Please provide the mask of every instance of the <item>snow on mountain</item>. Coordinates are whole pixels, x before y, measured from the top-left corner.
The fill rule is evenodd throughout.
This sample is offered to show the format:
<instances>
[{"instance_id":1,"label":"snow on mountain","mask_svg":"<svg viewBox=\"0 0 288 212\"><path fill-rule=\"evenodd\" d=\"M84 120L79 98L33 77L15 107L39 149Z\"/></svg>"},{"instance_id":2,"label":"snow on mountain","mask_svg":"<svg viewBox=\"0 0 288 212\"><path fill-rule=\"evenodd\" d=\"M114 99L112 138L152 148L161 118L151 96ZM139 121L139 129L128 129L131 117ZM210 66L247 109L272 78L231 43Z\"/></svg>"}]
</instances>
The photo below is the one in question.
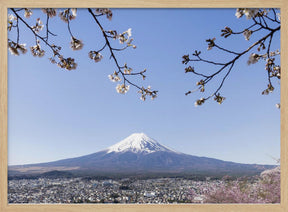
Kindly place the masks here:
<instances>
[{"instance_id":1,"label":"snow on mountain","mask_svg":"<svg viewBox=\"0 0 288 212\"><path fill-rule=\"evenodd\" d=\"M116 174L119 176L136 175L143 175L158 174L177 174L177 176L180 174L199 174L215 176L224 175L252 175L261 173L263 170L273 168L273 166L267 166L251 164L242 164L224 161L211 158L194 156L174 151L160 144L143 133L135 133L116 144L104 150L87 155L50 162L44 163L13 166L8 167L10 176L37 174L45 172L49 172L54 170L75 173L75 175L108 176Z\"/></svg>"},{"instance_id":2,"label":"snow on mountain","mask_svg":"<svg viewBox=\"0 0 288 212\"><path fill-rule=\"evenodd\" d=\"M119 153L120 152L125 152L129 151L135 153L151 153L155 152L160 151L176 152L160 144L155 140L147 136L146 134L142 133L134 133L129 136L123 140L116 144L111 146L107 148L107 153L115 152Z\"/></svg>"}]
</instances>

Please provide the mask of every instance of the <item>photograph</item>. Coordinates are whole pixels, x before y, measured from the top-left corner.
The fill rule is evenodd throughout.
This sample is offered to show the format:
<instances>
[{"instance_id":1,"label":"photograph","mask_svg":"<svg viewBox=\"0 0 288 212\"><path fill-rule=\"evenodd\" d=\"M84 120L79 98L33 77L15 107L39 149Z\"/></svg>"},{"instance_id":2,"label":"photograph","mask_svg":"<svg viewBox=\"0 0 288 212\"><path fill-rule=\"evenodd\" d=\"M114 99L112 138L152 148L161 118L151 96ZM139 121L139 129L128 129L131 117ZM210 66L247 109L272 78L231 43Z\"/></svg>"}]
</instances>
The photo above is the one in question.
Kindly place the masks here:
<instances>
[{"instance_id":1,"label":"photograph","mask_svg":"<svg viewBox=\"0 0 288 212\"><path fill-rule=\"evenodd\" d=\"M150 2L95 3L71 4L58 2L53 5L43 1L17 2L2 0L1 10L5 18L1 23L1 49L0 111L1 121L0 142L1 156L0 211L94 211L191 211L286 211L287 207L287 149L287 119L285 111L287 107L287 86L280 81L287 80L287 74L280 69L287 69L286 28L281 28L281 22L287 23L286 7L282 0L269 4L238 3L226 5L222 2L212 3L183 2L179 4L165 1L154 4Z\"/></svg>"},{"instance_id":2,"label":"photograph","mask_svg":"<svg viewBox=\"0 0 288 212\"><path fill-rule=\"evenodd\" d=\"M127 204L238 203L280 203L280 79L281 75L280 56L280 10L275 8L195 9L111 9L105 8L87 9L65 8L61 9L47 8L38 9L20 8L9 8L8 13L8 135L8 203L92 203Z\"/></svg>"}]
</instances>

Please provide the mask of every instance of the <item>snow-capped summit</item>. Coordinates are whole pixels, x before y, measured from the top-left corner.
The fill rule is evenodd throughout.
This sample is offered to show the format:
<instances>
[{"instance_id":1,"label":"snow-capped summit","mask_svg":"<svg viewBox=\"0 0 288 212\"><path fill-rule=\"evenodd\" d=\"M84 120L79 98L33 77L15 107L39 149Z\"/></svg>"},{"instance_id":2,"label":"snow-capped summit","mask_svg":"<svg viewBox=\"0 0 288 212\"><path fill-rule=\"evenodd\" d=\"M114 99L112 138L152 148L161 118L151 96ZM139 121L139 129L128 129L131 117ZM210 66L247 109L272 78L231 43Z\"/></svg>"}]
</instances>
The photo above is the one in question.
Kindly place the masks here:
<instances>
[{"instance_id":1,"label":"snow-capped summit","mask_svg":"<svg viewBox=\"0 0 288 212\"><path fill-rule=\"evenodd\" d=\"M242 164L224 161L211 158L194 156L174 151L160 144L143 133L134 133L120 142L106 149L87 155L45 163L21 165L17 166L9 166L9 175L17 175L22 174L27 176L29 175L42 174L38 176L44 176L41 172L47 172L50 177L50 172L55 170L62 171L69 174L70 172L80 176L110 176L116 174L119 176L135 175L149 176L158 174L162 176L173 174L185 176L195 173L211 176L222 174L237 175L255 175L260 173L264 170L273 168L276 166L270 166L254 164Z\"/></svg>"},{"instance_id":2,"label":"snow-capped summit","mask_svg":"<svg viewBox=\"0 0 288 212\"><path fill-rule=\"evenodd\" d=\"M146 134L142 133L134 133L129 136L123 140L116 144L111 146L107 149L107 153L116 152L126 152L128 151L136 153L151 153L159 151L163 151L176 152L160 144L155 140L147 136Z\"/></svg>"}]
</instances>

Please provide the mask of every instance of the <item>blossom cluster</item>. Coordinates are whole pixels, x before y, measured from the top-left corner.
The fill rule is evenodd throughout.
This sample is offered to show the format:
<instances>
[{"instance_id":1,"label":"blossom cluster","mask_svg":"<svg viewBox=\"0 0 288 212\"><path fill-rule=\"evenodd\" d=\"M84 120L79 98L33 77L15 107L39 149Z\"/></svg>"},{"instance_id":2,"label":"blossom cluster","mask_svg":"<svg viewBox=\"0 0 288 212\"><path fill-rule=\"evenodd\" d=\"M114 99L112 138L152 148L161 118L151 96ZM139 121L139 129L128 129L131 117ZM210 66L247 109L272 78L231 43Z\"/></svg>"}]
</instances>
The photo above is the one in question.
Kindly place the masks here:
<instances>
[{"instance_id":1,"label":"blossom cluster","mask_svg":"<svg viewBox=\"0 0 288 212\"><path fill-rule=\"evenodd\" d=\"M257 63L261 57L259 54L254 53L253 52L250 56L248 61L247 62L248 65Z\"/></svg>"},{"instance_id":2,"label":"blossom cluster","mask_svg":"<svg viewBox=\"0 0 288 212\"><path fill-rule=\"evenodd\" d=\"M252 34L252 31L247 29L245 29L243 33L245 40L247 40L247 42L250 38Z\"/></svg>"},{"instance_id":3,"label":"blossom cluster","mask_svg":"<svg viewBox=\"0 0 288 212\"><path fill-rule=\"evenodd\" d=\"M132 68L127 66L127 64L125 64L124 67L124 72L123 70L124 74L130 75L133 69Z\"/></svg>"},{"instance_id":4,"label":"blossom cluster","mask_svg":"<svg viewBox=\"0 0 288 212\"><path fill-rule=\"evenodd\" d=\"M103 56L98 52L94 51L90 51L88 55L90 59L95 60L93 61L98 62L102 60Z\"/></svg>"},{"instance_id":5,"label":"blossom cluster","mask_svg":"<svg viewBox=\"0 0 288 212\"><path fill-rule=\"evenodd\" d=\"M122 44L126 43L128 48L130 46L132 46L135 50L136 46L137 45L132 44L133 38L129 38L132 36L132 30L130 27L129 29L125 31L122 33L118 34L116 30L112 30L104 31L107 33L107 37L111 38L115 39L113 40L119 39L119 42Z\"/></svg>"},{"instance_id":6,"label":"blossom cluster","mask_svg":"<svg viewBox=\"0 0 288 212\"><path fill-rule=\"evenodd\" d=\"M132 35L132 30L130 27L128 30L118 35L117 34L117 38L118 38L120 43L123 44L125 42L127 42Z\"/></svg>"},{"instance_id":7,"label":"blossom cluster","mask_svg":"<svg viewBox=\"0 0 288 212\"><path fill-rule=\"evenodd\" d=\"M26 18L30 18L33 13L31 9L27 8L24 9L25 13L24 11L24 17Z\"/></svg>"},{"instance_id":8,"label":"blossom cluster","mask_svg":"<svg viewBox=\"0 0 288 212\"><path fill-rule=\"evenodd\" d=\"M43 7L42 12L46 14L51 18L57 15L57 13L56 9L52 8L44 8Z\"/></svg>"},{"instance_id":9,"label":"blossom cluster","mask_svg":"<svg viewBox=\"0 0 288 212\"><path fill-rule=\"evenodd\" d=\"M268 95L268 94L273 92L274 90L274 88L272 84L270 82L267 86L267 90L266 88L262 93L262 95Z\"/></svg>"},{"instance_id":10,"label":"blossom cluster","mask_svg":"<svg viewBox=\"0 0 288 212\"><path fill-rule=\"evenodd\" d=\"M199 87L200 91L200 92L204 92L205 90L205 81L202 79L196 83L196 86L201 86Z\"/></svg>"},{"instance_id":11,"label":"blossom cluster","mask_svg":"<svg viewBox=\"0 0 288 212\"><path fill-rule=\"evenodd\" d=\"M43 57L45 55L45 51L42 49L41 48L39 40L38 39L35 46L31 46L30 48L32 55L36 57L36 56L39 57Z\"/></svg>"},{"instance_id":12,"label":"blossom cluster","mask_svg":"<svg viewBox=\"0 0 288 212\"><path fill-rule=\"evenodd\" d=\"M151 86L146 87L148 88L141 87L143 88L137 92L141 94L140 100L141 99L143 101L145 101L147 97L147 96L151 96L151 98L152 100L156 98L157 96L157 91L153 91L151 90Z\"/></svg>"},{"instance_id":13,"label":"blossom cluster","mask_svg":"<svg viewBox=\"0 0 288 212\"><path fill-rule=\"evenodd\" d=\"M217 94L216 93L214 99L217 103L222 104L223 102L226 98L220 95L220 93Z\"/></svg>"},{"instance_id":14,"label":"blossom cluster","mask_svg":"<svg viewBox=\"0 0 288 212\"><path fill-rule=\"evenodd\" d=\"M74 50L81 50L82 49L84 44L83 43L82 41L75 38L76 37L71 37L70 47Z\"/></svg>"},{"instance_id":15,"label":"blossom cluster","mask_svg":"<svg viewBox=\"0 0 288 212\"><path fill-rule=\"evenodd\" d=\"M19 44L12 41L8 41L8 48L11 54L14 55L18 56L21 54L19 53L25 54L27 52L26 45L27 44Z\"/></svg>"},{"instance_id":16,"label":"blossom cluster","mask_svg":"<svg viewBox=\"0 0 288 212\"><path fill-rule=\"evenodd\" d=\"M189 66L185 68L185 73L191 72L195 72L194 67Z\"/></svg>"},{"instance_id":17,"label":"blossom cluster","mask_svg":"<svg viewBox=\"0 0 288 212\"><path fill-rule=\"evenodd\" d=\"M113 82L117 82L121 81L121 78L120 78L118 73L115 71L114 72L114 73L110 75L108 75L108 78Z\"/></svg>"},{"instance_id":18,"label":"blossom cluster","mask_svg":"<svg viewBox=\"0 0 288 212\"><path fill-rule=\"evenodd\" d=\"M232 180L228 178L223 180L224 183L217 188L208 190L206 189L201 192L205 195L205 203L280 203L280 168L279 166L273 169L263 171L260 176L256 176L251 179L240 178L236 180Z\"/></svg>"},{"instance_id":19,"label":"blossom cluster","mask_svg":"<svg viewBox=\"0 0 288 212\"><path fill-rule=\"evenodd\" d=\"M112 20L112 18L113 14L111 10L107 8L96 8L95 11L96 14L99 15L106 15L107 19Z\"/></svg>"},{"instance_id":20,"label":"blossom cluster","mask_svg":"<svg viewBox=\"0 0 288 212\"><path fill-rule=\"evenodd\" d=\"M127 93L130 87L129 85L122 84L118 84L116 87L116 91L121 94L123 94Z\"/></svg>"},{"instance_id":21,"label":"blossom cluster","mask_svg":"<svg viewBox=\"0 0 288 212\"><path fill-rule=\"evenodd\" d=\"M69 58L65 58L61 55L58 57L59 61L57 65L61 68L63 68L70 71L71 70L72 70L76 69L77 65L77 63L75 63L75 59L70 57Z\"/></svg>"},{"instance_id":22,"label":"blossom cluster","mask_svg":"<svg viewBox=\"0 0 288 212\"><path fill-rule=\"evenodd\" d=\"M198 99L195 103L194 102L195 107L199 106L205 103L205 99L203 98Z\"/></svg>"},{"instance_id":23,"label":"blossom cluster","mask_svg":"<svg viewBox=\"0 0 288 212\"><path fill-rule=\"evenodd\" d=\"M44 28L44 26L41 20L39 19L41 18L37 18L36 23L33 27L32 25L33 32L34 30L37 34L38 33Z\"/></svg>"},{"instance_id":24,"label":"blossom cluster","mask_svg":"<svg viewBox=\"0 0 288 212\"><path fill-rule=\"evenodd\" d=\"M14 15L10 14L8 16L8 26L7 27L8 31L11 31L13 26L13 21L16 21L17 19Z\"/></svg>"},{"instance_id":25,"label":"blossom cluster","mask_svg":"<svg viewBox=\"0 0 288 212\"><path fill-rule=\"evenodd\" d=\"M281 68L280 66L275 64L275 58L268 58L266 59L265 70L267 70L270 76L273 77L277 77L279 80L281 77Z\"/></svg>"},{"instance_id":26,"label":"blossom cluster","mask_svg":"<svg viewBox=\"0 0 288 212\"><path fill-rule=\"evenodd\" d=\"M260 9L254 8L238 8L236 11L235 15L237 18L241 18L244 14L248 20L249 19L253 18L258 14L259 10Z\"/></svg>"},{"instance_id":27,"label":"blossom cluster","mask_svg":"<svg viewBox=\"0 0 288 212\"><path fill-rule=\"evenodd\" d=\"M60 19L67 23L71 20L75 19L77 15L77 9L75 8L71 8L73 9L65 9L65 10L60 12L59 15Z\"/></svg>"}]
</instances>

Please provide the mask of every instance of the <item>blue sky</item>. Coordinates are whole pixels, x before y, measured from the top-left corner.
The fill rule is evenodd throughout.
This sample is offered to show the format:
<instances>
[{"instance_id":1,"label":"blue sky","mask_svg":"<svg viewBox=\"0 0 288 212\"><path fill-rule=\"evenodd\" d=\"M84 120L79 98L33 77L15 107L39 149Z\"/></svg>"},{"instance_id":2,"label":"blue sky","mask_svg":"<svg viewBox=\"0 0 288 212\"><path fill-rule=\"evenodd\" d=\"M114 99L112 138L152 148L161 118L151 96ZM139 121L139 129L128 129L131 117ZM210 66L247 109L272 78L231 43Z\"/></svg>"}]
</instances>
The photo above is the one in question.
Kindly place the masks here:
<instances>
[{"instance_id":1,"label":"blue sky","mask_svg":"<svg viewBox=\"0 0 288 212\"><path fill-rule=\"evenodd\" d=\"M160 93L155 100L140 101L137 90L131 87L129 92L124 95L118 94L115 89L116 83L111 82L107 76L113 73L116 68L107 51L103 53L104 57L98 64L88 58L88 52L102 47L104 40L99 30L85 9L79 9L77 13L77 18L71 22L71 28L76 38L83 40L84 48L80 51L72 51L69 46L70 40L66 24L57 17L50 20L51 24L49 29L57 35L54 43L62 45L64 56L75 57L78 68L72 71L65 71L50 63L48 59L52 53L42 44L46 51L44 58L34 58L30 52L17 57L9 55L8 64L8 165L44 162L84 155L102 150L136 132L143 132L162 144L174 149L188 154L211 157L229 161L247 163L276 164L271 157L280 158L280 112L274 105L280 101L279 85L275 82L276 91L266 97L260 94L268 86L263 62L248 66L247 62L249 55L238 61L220 93L227 98L221 106L211 100L200 107L195 107L193 102L203 96L197 93L185 96L186 91L194 89L198 78L193 75L184 73L185 65L181 64L183 54L191 54L195 50L200 50L209 58L223 60L226 56L214 50L206 51L207 47L206 39L214 37L227 48L244 50L248 43L241 34L235 38L224 39L220 37L220 30L229 25L233 29L241 29L250 23L244 18L238 20L235 16L235 9L114 9L112 22L103 17L99 19L106 30L115 29L120 33L132 27L132 36L137 46L136 50L131 48L117 54L120 65L126 63L136 71L147 69L147 77L145 81L130 78L137 83L145 86L150 85ZM21 25L20 43L25 43L29 46L34 45L34 36ZM35 10L28 22L32 25L37 17L44 18L41 10ZM274 38L273 49L280 48L279 32ZM193 64L194 67L203 70L212 68L203 64ZM11 32L8 37L15 38L16 32ZM111 42L119 47L118 41ZM250 43L254 42L252 35Z\"/></svg>"}]
</instances>

